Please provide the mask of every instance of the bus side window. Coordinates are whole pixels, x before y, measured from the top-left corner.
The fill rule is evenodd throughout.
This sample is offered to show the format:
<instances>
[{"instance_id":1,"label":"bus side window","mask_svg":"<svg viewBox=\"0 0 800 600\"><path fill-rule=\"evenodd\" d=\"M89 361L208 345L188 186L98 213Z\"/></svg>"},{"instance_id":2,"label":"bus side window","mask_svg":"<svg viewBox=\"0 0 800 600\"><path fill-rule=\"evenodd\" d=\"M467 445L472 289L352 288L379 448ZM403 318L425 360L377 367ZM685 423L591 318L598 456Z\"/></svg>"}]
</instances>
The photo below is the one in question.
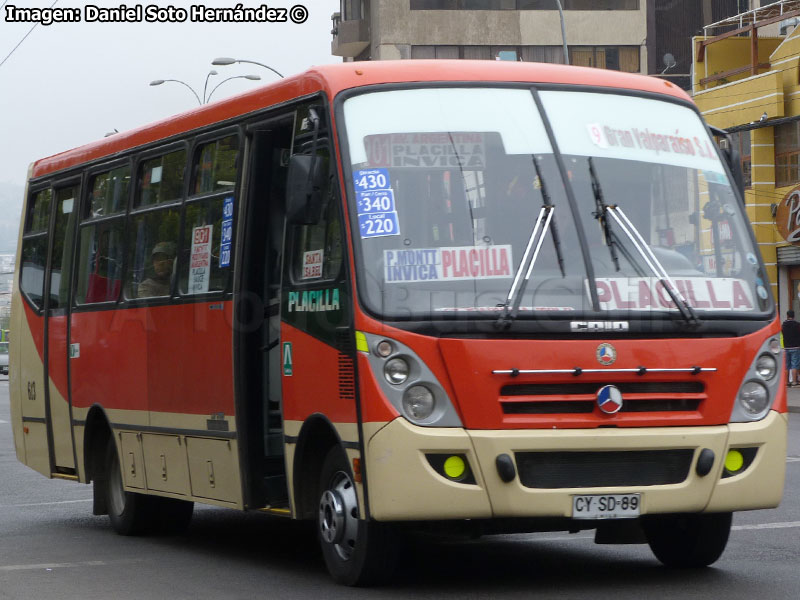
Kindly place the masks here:
<instances>
[{"instance_id":1,"label":"bus side window","mask_svg":"<svg viewBox=\"0 0 800 600\"><path fill-rule=\"evenodd\" d=\"M170 295L174 269L180 220L180 210L173 208L132 215L129 221L129 232L127 266L125 285L125 296L130 299Z\"/></svg>"},{"instance_id":2,"label":"bus side window","mask_svg":"<svg viewBox=\"0 0 800 600\"><path fill-rule=\"evenodd\" d=\"M139 169L137 193L134 204L135 208L141 208L175 201L180 199L183 193L184 173L186 161L186 150L179 150L174 152L143 161Z\"/></svg>"},{"instance_id":3,"label":"bus side window","mask_svg":"<svg viewBox=\"0 0 800 600\"><path fill-rule=\"evenodd\" d=\"M297 226L294 233L292 255L292 278L295 282L310 283L316 280L331 280L337 278L341 269L343 257L343 231L335 186L329 183L325 192L325 205L322 211L322 218L315 224ZM326 157L320 157L327 161Z\"/></svg>"},{"instance_id":4,"label":"bus side window","mask_svg":"<svg viewBox=\"0 0 800 600\"><path fill-rule=\"evenodd\" d=\"M117 220L100 224L90 224L82 227L79 240L78 281L76 292L76 304L84 304L113 301L119 297L122 272L124 232L123 221Z\"/></svg>"},{"instance_id":5,"label":"bus side window","mask_svg":"<svg viewBox=\"0 0 800 600\"><path fill-rule=\"evenodd\" d=\"M190 197L184 204L184 232L180 247L178 283L180 294L199 294L222 291L227 288L232 262L233 222L235 210L234 190L237 176L238 136L233 135L201 145L195 154L192 165L191 195L201 198Z\"/></svg>"},{"instance_id":6,"label":"bus side window","mask_svg":"<svg viewBox=\"0 0 800 600\"><path fill-rule=\"evenodd\" d=\"M52 189L46 189L35 194L30 202L28 209L23 237L21 258L20 289L37 308L43 307L44 275L46 266L48 243L48 232L52 194Z\"/></svg>"}]
</instances>

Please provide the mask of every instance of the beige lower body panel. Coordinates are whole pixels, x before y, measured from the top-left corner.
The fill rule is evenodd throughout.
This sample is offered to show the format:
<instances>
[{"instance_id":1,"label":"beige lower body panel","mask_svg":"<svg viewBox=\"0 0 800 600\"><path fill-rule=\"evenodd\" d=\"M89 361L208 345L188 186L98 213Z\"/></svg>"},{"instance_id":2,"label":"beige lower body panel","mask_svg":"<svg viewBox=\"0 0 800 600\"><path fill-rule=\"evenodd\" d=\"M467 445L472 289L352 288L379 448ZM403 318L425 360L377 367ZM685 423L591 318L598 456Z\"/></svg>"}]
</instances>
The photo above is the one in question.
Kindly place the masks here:
<instances>
[{"instance_id":1,"label":"beige lower body panel","mask_svg":"<svg viewBox=\"0 0 800 600\"><path fill-rule=\"evenodd\" d=\"M567 430L513 430L487 431L415 427L403 419L397 419L378 431L369 439L367 458L371 514L378 520L425 520L506 517L572 517L572 496L578 494L641 493L641 514L673 512L713 512L775 507L780 500L784 479L788 422L786 416L773 412L758 423L703 427ZM687 478L679 484L644 486L543 489L524 488L518 477L507 483L500 480L495 463L497 455L528 451L624 451L692 448L694 454ZM424 455L432 452L465 454L476 479L476 484L455 483L436 473ZM724 458L729 448L759 446L755 462L739 475L722 479ZM712 450L715 458L711 471L706 477L698 475L695 467L700 451L705 448Z\"/></svg>"}]
</instances>

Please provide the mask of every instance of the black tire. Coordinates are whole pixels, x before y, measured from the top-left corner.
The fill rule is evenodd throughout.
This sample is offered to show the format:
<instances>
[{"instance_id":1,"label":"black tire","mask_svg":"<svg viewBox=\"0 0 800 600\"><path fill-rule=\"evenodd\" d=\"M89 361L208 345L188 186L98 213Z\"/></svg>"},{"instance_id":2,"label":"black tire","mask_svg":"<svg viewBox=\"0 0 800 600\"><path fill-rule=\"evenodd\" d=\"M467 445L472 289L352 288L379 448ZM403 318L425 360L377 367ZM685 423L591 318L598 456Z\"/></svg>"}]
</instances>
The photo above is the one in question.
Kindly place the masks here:
<instances>
[{"instance_id":1,"label":"black tire","mask_svg":"<svg viewBox=\"0 0 800 600\"><path fill-rule=\"evenodd\" d=\"M318 537L326 565L331 576L336 582L351 586L362 586L380 584L391 578L397 559L395 539L391 526L385 524L359 519L358 499L349 466L343 451L337 446L329 451L322 466L318 491L318 512L317 523Z\"/></svg>"},{"instance_id":2,"label":"black tire","mask_svg":"<svg viewBox=\"0 0 800 600\"><path fill-rule=\"evenodd\" d=\"M705 567L715 562L724 552L729 536L732 520L732 513L713 513L709 514L696 514L652 515L644 518L642 523L649 546L657 558L666 566L681 568L698 568Z\"/></svg>"},{"instance_id":3,"label":"black tire","mask_svg":"<svg viewBox=\"0 0 800 600\"><path fill-rule=\"evenodd\" d=\"M152 524L154 532L161 534L171 535L184 533L189 527L193 513L194 503L191 501L162 497L152 496L148 498L151 504L151 508L153 515L153 520Z\"/></svg>"},{"instance_id":4,"label":"black tire","mask_svg":"<svg viewBox=\"0 0 800 600\"><path fill-rule=\"evenodd\" d=\"M146 495L124 491L119 459L113 439L109 439L105 454L104 471L105 496L106 506L112 527L120 535L138 535L145 533L151 522L152 515L150 498Z\"/></svg>"}]
</instances>

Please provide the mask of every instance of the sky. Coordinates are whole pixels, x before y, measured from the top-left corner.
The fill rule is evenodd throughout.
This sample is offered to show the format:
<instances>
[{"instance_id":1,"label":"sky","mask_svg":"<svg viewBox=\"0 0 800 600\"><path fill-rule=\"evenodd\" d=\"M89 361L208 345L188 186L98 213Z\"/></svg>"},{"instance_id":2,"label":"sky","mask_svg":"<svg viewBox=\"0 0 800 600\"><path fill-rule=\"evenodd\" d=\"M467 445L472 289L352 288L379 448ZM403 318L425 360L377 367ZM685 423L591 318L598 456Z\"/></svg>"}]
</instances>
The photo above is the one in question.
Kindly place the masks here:
<instances>
[{"instance_id":1,"label":"sky","mask_svg":"<svg viewBox=\"0 0 800 600\"><path fill-rule=\"evenodd\" d=\"M121 132L197 106L193 93L182 85L168 82L153 88L148 83L158 79L179 79L190 85L201 97L208 72L213 69L219 73L209 78L208 91L227 77L250 74L262 76L261 82L238 78L224 83L214 92L213 101L277 80L278 76L261 66L244 64L214 67L211 60L224 56L261 62L288 76L314 65L341 62L341 58L330 55L332 13L338 11L339 0L301 0L308 16L306 22L226 23L199 23L187 16L185 23L131 22L123 23L85 22L87 3L56 0L55 8L80 8L81 22L41 24L14 50L33 26L34 22L8 22L7 7L49 8L54 0L0 0L0 73L0 184L24 185L30 162L93 141L116 129ZM236 6L238 2L162 0L145 0L142 7L166 7L189 9L192 4L208 8ZM136 7L135 0L96 0L95 7ZM271 8L289 9L301 3L297 0L278 0L264 3ZM262 2L243 0L238 4L252 8L262 6Z\"/></svg>"}]
</instances>

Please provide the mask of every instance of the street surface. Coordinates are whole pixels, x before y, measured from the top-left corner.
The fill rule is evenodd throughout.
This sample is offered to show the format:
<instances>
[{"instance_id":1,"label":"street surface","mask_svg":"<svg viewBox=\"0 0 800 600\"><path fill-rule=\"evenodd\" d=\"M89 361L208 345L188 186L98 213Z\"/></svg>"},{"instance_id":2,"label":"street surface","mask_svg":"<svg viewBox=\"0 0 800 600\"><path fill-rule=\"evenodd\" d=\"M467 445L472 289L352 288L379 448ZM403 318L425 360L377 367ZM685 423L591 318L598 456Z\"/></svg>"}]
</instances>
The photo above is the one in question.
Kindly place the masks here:
<instances>
[{"instance_id":1,"label":"street surface","mask_svg":"<svg viewBox=\"0 0 800 600\"><path fill-rule=\"evenodd\" d=\"M67 481L49 480L17 462L10 427L7 377L0 377L0 599L30 600L67 599L143 599L362 598L599 598L630 599L655 598L797 599L800 593L800 414L792 413L784 501L778 509L735 514L734 527L725 555L711 568L694 571L668 570L659 565L646 546L595 546L591 532L572 535L557 533L486 537L476 541L415 539L400 567L397 579L391 586L362 590L335 586L328 577L311 527L272 517L198 505L188 534L170 537L120 537L111 531L107 518L91 516L91 487Z\"/></svg>"}]
</instances>

